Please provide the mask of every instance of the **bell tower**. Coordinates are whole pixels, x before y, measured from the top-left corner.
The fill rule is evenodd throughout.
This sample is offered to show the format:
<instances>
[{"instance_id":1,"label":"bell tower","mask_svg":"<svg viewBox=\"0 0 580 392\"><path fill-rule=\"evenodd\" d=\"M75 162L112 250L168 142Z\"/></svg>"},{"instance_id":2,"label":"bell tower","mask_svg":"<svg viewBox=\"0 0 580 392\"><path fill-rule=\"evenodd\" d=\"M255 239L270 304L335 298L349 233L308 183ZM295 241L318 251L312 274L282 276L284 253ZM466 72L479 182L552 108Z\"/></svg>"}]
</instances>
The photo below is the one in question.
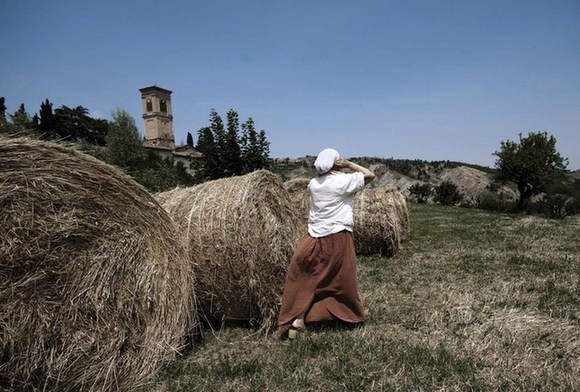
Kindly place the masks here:
<instances>
[{"instance_id":1,"label":"bell tower","mask_svg":"<svg viewBox=\"0 0 580 392\"><path fill-rule=\"evenodd\" d=\"M144 125L144 136L146 145L174 150L175 146L171 98L172 91L154 85L154 86L145 87L140 89L142 102Z\"/></svg>"}]
</instances>

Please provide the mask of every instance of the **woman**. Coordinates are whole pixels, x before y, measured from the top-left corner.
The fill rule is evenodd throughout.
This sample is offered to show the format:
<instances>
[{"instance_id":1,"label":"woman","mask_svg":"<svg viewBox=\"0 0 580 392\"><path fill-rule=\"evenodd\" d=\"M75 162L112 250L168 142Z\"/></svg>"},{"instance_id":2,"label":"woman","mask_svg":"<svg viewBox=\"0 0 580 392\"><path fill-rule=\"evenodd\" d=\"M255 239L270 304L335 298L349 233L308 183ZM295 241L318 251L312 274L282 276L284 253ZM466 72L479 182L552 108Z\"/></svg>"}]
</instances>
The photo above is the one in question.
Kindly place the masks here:
<instances>
[{"instance_id":1,"label":"woman","mask_svg":"<svg viewBox=\"0 0 580 392\"><path fill-rule=\"evenodd\" d=\"M352 237L353 221L352 205L355 193L375 178L374 173L368 169L340 157L335 149L324 149L318 156L314 164L319 175L311 180L308 186L310 197L310 206L308 232L299 242L292 258L287 272L278 325L282 326L290 324L288 337L295 338L297 333L306 329L305 322L312 322L338 319L350 323L358 323L364 321L365 313L358 291L356 271L356 256ZM340 169L350 169L354 173L343 173Z\"/></svg>"}]
</instances>

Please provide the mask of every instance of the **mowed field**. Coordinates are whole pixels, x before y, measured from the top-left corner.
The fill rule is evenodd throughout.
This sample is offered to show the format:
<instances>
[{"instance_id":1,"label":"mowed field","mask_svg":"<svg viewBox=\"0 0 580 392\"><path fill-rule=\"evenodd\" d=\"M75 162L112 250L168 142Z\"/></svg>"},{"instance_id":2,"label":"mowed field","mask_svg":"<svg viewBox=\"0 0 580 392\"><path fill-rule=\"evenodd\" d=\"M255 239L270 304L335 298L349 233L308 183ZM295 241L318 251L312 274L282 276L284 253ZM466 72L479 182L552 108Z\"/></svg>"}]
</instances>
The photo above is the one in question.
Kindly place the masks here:
<instances>
[{"instance_id":1,"label":"mowed field","mask_svg":"<svg viewBox=\"0 0 580 392\"><path fill-rule=\"evenodd\" d=\"M224 326L218 330L205 329L201 340L193 350L164 370L145 391L567 391L580 390L580 219L552 220L528 216L500 214L471 209L410 204L411 232L394 258L358 257L358 270L361 295L370 314L365 324L354 329L332 324L310 329L294 341L285 340L280 332L264 336L245 326Z\"/></svg>"}]
</instances>

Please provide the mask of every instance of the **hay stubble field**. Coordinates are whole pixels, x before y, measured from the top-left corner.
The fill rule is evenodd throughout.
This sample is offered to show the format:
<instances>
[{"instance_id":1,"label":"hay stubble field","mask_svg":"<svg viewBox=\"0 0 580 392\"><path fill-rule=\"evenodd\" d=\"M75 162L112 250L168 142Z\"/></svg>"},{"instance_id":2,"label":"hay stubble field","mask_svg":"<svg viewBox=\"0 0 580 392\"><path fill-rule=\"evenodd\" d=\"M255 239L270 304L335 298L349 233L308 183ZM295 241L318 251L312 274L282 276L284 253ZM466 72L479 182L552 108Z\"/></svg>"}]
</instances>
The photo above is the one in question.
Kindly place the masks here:
<instances>
[{"instance_id":1,"label":"hay stubble field","mask_svg":"<svg viewBox=\"0 0 580 392\"><path fill-rule=\"evenodd\" d=\"M536 217L493 213L472 209L410 204L411 232L394 258L358 257L358 270L361 295L370 314L365 324L357 328L329 325L312 328L296 341L287 341L280 332L265 336L246 326L225 325L217 329L204 329L203 338L193 349L168 367L143 391L289 391L568 391L580 389L580 219L550 220Z\"/></svg>"}]
</instances>

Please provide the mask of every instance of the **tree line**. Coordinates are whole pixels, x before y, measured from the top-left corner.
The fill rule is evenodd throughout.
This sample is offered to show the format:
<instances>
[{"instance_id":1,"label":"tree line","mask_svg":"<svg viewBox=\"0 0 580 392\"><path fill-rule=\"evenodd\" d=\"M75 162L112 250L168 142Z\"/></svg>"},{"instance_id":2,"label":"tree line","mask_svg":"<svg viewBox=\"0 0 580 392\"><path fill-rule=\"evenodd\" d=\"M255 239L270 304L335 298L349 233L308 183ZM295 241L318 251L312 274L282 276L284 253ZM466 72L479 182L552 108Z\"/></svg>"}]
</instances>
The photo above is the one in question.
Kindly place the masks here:
<instances>
[{"instance_id":1,"label":"tree line","mask_svg":"<svg viewBox=\"0 0 580 392\"><path fill-rule=\"evenodd\" d=\"M175 161L171 158L162 158L157 154L143 146L143 140L133 117L124 109L116 109L112 114L112 121L92 118L88 109L82 106L71 108L63 105L53 111L53 104L47 99L41 103L38 114L30 115L22 103L14 113L6 113L5 97L0 97L0 134L11 136L26 136L42 139L76 144L86 152L106 162L120 167L137 181L152 191L158 192L177 186L189 186L206 181L234 175L238 175L269 167L269 144L265 130L256 131L254 120L250 118L240 126L239 117L236 111L231 109L227 112L227 127L215 109L211 109L209 126L201 128L198 132L198 145L194 146L192 134L187 133L187 144L199 150L204 155L190 162L190 169L194 169L194 175L190 175L183 163Z\"/></svg>"}]
</instances>

